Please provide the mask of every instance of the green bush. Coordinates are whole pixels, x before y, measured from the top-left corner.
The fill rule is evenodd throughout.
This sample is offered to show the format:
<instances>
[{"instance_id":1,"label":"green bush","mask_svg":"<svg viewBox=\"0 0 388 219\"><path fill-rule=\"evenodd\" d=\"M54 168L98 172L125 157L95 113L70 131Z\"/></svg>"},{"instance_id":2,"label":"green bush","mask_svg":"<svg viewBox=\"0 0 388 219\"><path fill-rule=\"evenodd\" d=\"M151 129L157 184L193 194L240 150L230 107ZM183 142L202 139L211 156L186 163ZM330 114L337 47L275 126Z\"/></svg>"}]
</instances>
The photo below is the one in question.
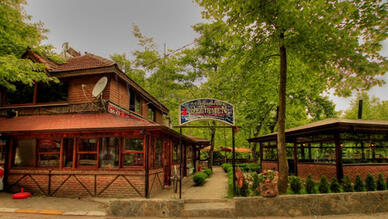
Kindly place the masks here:
<instances>
[{"instance_id":1,"label":"green bush","mask_svg":"<svg viewBox=\"0 0 388 219\"><path fill-rule=\"evenodd\" d=\"M204 168L203 171L207 176L208 179L212 173L212 170L209 168Z\"/></svg>"},{"instance_id":2,"label":"green bush","mask_svg":"<svg viewBox=\"0 0 388 219\"><path fill-rule=\"evenodd\" d=\"M308 174L306 180L306 182L305 189L308 194L312 194L316 193L315 183L312 179L312 175L310 174Z\"/></svg>"},{"instance_id":3,"label":"green bush","mask_svg":"<svg viewBox=\"0 0 388 219\"><path fill-rule=\"evenodd\" d=\"M329 193L329 184L326 176L322 176L320 180L319 187L319 192L322 193Z\"/></svg>"},{"instance_id":4,"label":"green bush","mask_svg":"<svg viewBox=\"0 0 388 219\"><path fill-rule=\"evenodd\" d=\"M255 195L259 195L259 191L258 193L257 189L258 188L260 184L259 182L259 178L257 173L253 173L252 176L253 183L252 184L252 189Z\"/></svg>"},{"instance_id":5,"label":"green bush","mask_svg":"<svg viewBox=\"0 0 388 219\"><path fill-rule=\"evenodd\" d=\"M331 180L330 188L331 192L335 193L339 193L341 192L340 188L340 184L338 183L337 179L333 177Z\"/></svg>"},{"instance_id":6,"label":"green bush","mask_svg":"<svg viewBox=\"0 0 388 219\"><path fill-rule=\"evenodd\" d=\"M343 183L343 191L346 192L352 192L354 191L353 188L352 182L349 176L347 174L344 178Z\"/></svg>"},{"instance_id":7,"label":"green bush","mask_svg":"<svg viewBox=\"0 0 388 219\"><path fill-rule=\"evenodd\" d=\"M228 172L228 168L231 167L232 167L232 165L228 163L223 163L221 166L225 172Z\"/></svg>"},{"instance_id":8,"label":"green bush","mask_svg":"<svg viewBox=\"0 0 388 219\"><path fill-rule=\"evenodd\" d=\"M300 194L300 192L302 188L302 184L300 178L296 176L291 176L290 179L290 187L292 191L296 194Z\"/></svg>"},{"instance_id":9,"label":"green bush","mask_svg":"<svg viewBox=\"0 0 388 219\"><path fill-rule=\"evenodd\" d=\"M384 181L384 175L381 173L379 173L377 183L377 190L384 190L386 189L386 185Z\"/></svg>"},{"instance_id":10,"label":"green bush","mask_svg":"<svg viewBox=\"0 0 388 219\"><path fill-rule=\"evenodd\" d=\"M360 174L358 174L357 173L354 187L354 191L359 192L365 191L365 185L361 178Z\"/></svg>"},{"instance_id":11,"label":"green bush","mask_svg":"<svg viewBox=\"0 0 388 219\"><path fill-rule=\"evenodd\" d=\"M205 173L201 172L198 172L194 174L193 179L194 182L196 186L199 186L204 184L206 180L207 176Z\"/></svg>"},{"instance_id":12,"label":"green bush","mask_svg":"<svg viewBox=\"0 0 388 219\"><path fill-rule=\"evenodd\" d=\"M373 175L369 174L368 174L365 181L366 183L366 190L369 191L374 191L376 190L376 186L375 177Z\"/></svg>"}]
</instances>

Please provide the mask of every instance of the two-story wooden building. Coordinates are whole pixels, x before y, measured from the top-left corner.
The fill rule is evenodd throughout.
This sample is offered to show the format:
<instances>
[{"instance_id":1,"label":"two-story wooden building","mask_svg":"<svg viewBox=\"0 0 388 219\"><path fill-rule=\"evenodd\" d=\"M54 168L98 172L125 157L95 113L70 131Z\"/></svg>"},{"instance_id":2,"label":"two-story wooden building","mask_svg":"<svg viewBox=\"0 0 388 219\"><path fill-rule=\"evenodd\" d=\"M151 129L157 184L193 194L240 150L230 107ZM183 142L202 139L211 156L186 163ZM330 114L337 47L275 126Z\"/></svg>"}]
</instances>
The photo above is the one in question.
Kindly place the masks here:
<instances>
[{"instance_id":1,"label":"two-story wooden building","mask_svg":"<svg viewBox=\"0 0 388 219\"><path fill-rule=\"evenodd\" d=\"M13 93L2 89L0 95L0 165L4 166L6 174L4 179L7 191L18 191L22 186L26 191L53 196L104 196L127 197L149 197L171 183L173 165L180 163L179 133L170 128L167 117L169 110L154 97L127 76L114 62L92 54L81 55L67 47L66 54L71 56L65 64L57 64L28 49L23 57L45 64L48 74L59 79L61 83L37 83L32 87L17 84L17 90ZM183 136L182 141L184 146L183 157L184 167L195 167L195 147L204 142L194 138ZM100 96L96 97L92 95L92 91L98 81L105 76L107 83Z\"/></svg>"}]
</instances>

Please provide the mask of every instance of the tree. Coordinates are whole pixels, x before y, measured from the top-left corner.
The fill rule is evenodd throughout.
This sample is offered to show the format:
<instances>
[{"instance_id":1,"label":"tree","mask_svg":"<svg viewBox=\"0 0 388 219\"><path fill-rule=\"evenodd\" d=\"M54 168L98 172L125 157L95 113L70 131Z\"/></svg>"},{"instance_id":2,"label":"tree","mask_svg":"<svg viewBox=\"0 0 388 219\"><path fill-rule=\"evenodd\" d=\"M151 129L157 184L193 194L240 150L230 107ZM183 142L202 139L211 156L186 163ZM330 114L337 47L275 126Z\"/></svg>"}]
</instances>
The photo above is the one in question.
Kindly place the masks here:
<instances>
[{"instance_id":1,"label":"tree","mask_svg":"<svg viewBox=\"0 0 388 219\"><path fill-rule=\"evenodd\" d=\"M382 85L383 81L375 77L384 74L387 69L387 60L378 53L381 48L380 42L387 38L386 4L378 0L365 0L343 1L339 0L325 1L291 0L234 1L220 0L196 0L205 9L204 16L218 20L226 20L235 30L249 40L244 47L249 48L255 58L259 60L274 58L279 58L280 69L279 95L278 144L279 176L279 193L285 193L287 189L288 167L286 157L285 136L286 92L288 60L291 57L304 63L310 72L304 77L319 76L323 82L322 86L326 89L333 87L338 95L349 95L352 89L359 87L367 89L376 84Z\"/></svg>"},{"instance_id":2,"label":"tree","mask_svg":"<svg viewBox=\"0 0 388 219\"><path fill-rule=\"evenodd\" d=\"M363 100L362 109L362 119L373 120L388 120L388 101L381 101L376 97L372 96L371 98L366 92L359 92L353 100L351 101L350 105L350 109L346 110L343 117L347 119L358 119L359 100Z\"/></svg>"},{"instance_id":3,"label":"tree","mask_svg":"<svg viewBox=\"0 0 388 219\"><path fill-rule=\"evenodd\" d=\"M43 23L30 23L31 17L24 12L23 5L27 2L24 0L4 0L0 2L0 86L13 91L16 89L14 83L20 82L32 86L35 82L40 81L46 82L53 81L58 82L57 78L49 77L45 72L45 66L39 63L35 63L28 59L22 59L22 55L25 53L27 48L30 47L36 52L47 57L56 62L64 62L53 51L53 46L40 46L41 40L45 39L44 34L48 31L43 28Z\"/></svg>"}]
</instances>

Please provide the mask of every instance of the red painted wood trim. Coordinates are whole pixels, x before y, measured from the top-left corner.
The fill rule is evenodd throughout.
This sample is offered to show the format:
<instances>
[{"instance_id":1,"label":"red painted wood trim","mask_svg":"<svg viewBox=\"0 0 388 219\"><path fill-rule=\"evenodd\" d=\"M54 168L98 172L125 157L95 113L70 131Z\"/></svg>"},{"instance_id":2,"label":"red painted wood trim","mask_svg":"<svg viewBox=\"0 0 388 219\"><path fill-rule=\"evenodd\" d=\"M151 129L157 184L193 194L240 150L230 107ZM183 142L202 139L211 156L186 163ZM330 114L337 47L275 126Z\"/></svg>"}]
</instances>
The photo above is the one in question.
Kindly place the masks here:
<instances>
[{"instance_id":1,"label":"red painted wood trim","mask_svg":"<svg viewBox=\"0 0 388 219\"><path fill-rule=\"evenodd\" d=\"M76 153L77 147L76 149L77 143L77 139L75 136L73 139L73 159L72 168L75 169L76 167Z\"/></svg>"},{"instance_id":2,"label":"red painted wood trim","mask_svg":"<svg viewBox=\"0 0 388 219\"><path fill-rule=\"evenodd\" d=\"M36 83L34 84L33 99L33 104L36 104L37 102L37 93L38 83Z\"/></svg>"},{"instance_id":3,"label":"red painted wood trim","mask_svg":"<svg viewBox=\"0 0 388 219\"><path fill-rule=\"evenodd\" d=\"M63 154L64 140L65 139L61 138L60 149L60 153L59 151L60 155L60 164L59 168L62 169L63 167Z\"/></svg>"}]
</instances>

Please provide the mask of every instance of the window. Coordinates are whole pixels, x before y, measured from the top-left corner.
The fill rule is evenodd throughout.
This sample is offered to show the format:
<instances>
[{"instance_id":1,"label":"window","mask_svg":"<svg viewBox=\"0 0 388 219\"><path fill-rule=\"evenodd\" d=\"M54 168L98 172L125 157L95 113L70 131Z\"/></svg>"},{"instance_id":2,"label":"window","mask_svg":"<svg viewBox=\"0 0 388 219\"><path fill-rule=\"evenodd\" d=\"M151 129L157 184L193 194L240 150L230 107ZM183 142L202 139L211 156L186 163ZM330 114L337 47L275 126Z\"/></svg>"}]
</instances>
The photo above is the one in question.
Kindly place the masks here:
<instances>
[{"instance_id":1,"label":"window","mask_svg":"<svg viewBox=\"0 0 388 219\"><path fill-rule=\"evenodd\" d=\"M39 103L58 102L63 101L67 101L68 93L68 84L63 82L59 83L49 83L51 84L43 83L39 83L37 87L37 102Z\"/></svg>"},{"instance_id":2,"label":"window","mask_svg":"<svg viewBox=\"0 0 388 219\"><path fill-rule=\"evenodd\" d=\"M5 140L1 140L0 138L0 165L3 165L5 163L6 149L6 142Z\"/></svg>"},{"instance_id":3,"label":"window","mask_svg":"<svg viewBox=\"0 0 388 219\"><path fill-rule=\"evenodd\" d=\"M141 102L140 97L136 95L135 102L135 112L139 114L141 114L141 103L140 105Z\"/></svg>"},{"instance_id":4,"label":"window","mask_svg":"<svg viewBox=\"0 0 388 219\"><path fill-rule=\"evenodd\" d=\"M78 144L78 153L77 151L78 159L78 166L93 167L97 167L97 153L98 143L98 139L94 138L90 138L92 139L79 139Z\"/></svg>"},{"instance_id":5,"label":"window","mask_svg":"<svg viewBox=\"0 0 388 219\"><path fill-rule=\"evenodd\" d=\"M34 139L22 139L18 140L15 140L15 150L14 167L35 167L36 147L36 140Z\"/></svg>"},{"instance_id":6,"label":"window","mask_svg":"<svg viewBox=\"0 0 388 219\"><path fill-rule=\"evenodd\" d=\"M144 166L144 153L143 142L143 138L125 138L124 140L123 153L123 158L122 156L123 163L123 167L142 166Z\"/></svg>"},{"instance_id":7,"label":"window","mask_svg":"<svg viewBox=\"0 0 388 219\"><path fill-rule=\"evenodd\" d=\"M173 163L179 163L180 161L180 147L178 143L174 143L173 146Z\"/></svg>"},{"instance_id":8,"label":"window","mask_svg":"<svg viewBox=\"0 0 388 219\"><path fill-rule=\"evenodd\" d=\"M100 157L101 162L100 167L103 168L118 168L119 166L119 158L120 138L118 137L105 137L107 138L102 138L101 150L99 155Z\"/></svg>"},{"instance_id":9,"label":"window","mask_svg":"<svg viewBox=\"0 0 388 219\"><path fill-rule=\"evenodd\" d=\"M50 139L39 139L38 142L38 155L39 153L38 160L39 158L38 165L40 167L59 167L60 153L61 140L59 139L52 140Z\"/></svg>"},{"instance_id":10,"label":"window","mask_svg":"<svg viewBox=\"0 0 388 219\"><path fill-rule=\"evenodd\" d=\"M129 100L130 104L129 109L131 111L135 111L135 92L129 88L128 87L129 91L129 98L130 102Z\"/></svg>"},{"instance_id":11,"label":"window","mask_svg":"<svg viewBox=\"0 0 388 219\"><path fill-rule=\"evenodd\" d=\"M155 113L154 109L151 108L151 105L148 109L148 119L154 121L155 121Z\"/></svg>"},{"instance_id":12,"label":"window","mask_svg":"<svg viewBox=\"0 0 388 219\"><path fill-rule=\"evenodd\" d=\"M12 92L7 90L5 103L8 104L18 104L33 103L34 90L34 86L31 86L23 84L16 84L16 90Z\"/></svg>"},{"instance_id":13,"label":"window","mask_svg":"<svg viewBox=\"0 0 388 219\"><path fill-rule=\"evenodd\" d=\"M154 163L154 168L161 168L162 166L162 140L160 139L156 139L155 146L155 154L154 158L155 156Z\"/></svg>"},{"instance_id":14,"label":"window","mask_svg":"<svg viewBox=\"0 0 388 219\"><path fill-rule=\"evenodd\" d=\"M73 157L74 143L74 139L72 138L64 138L63 141L63 167L67 167L71 168L73 165Z\"/></svg>"}]
</instances>

